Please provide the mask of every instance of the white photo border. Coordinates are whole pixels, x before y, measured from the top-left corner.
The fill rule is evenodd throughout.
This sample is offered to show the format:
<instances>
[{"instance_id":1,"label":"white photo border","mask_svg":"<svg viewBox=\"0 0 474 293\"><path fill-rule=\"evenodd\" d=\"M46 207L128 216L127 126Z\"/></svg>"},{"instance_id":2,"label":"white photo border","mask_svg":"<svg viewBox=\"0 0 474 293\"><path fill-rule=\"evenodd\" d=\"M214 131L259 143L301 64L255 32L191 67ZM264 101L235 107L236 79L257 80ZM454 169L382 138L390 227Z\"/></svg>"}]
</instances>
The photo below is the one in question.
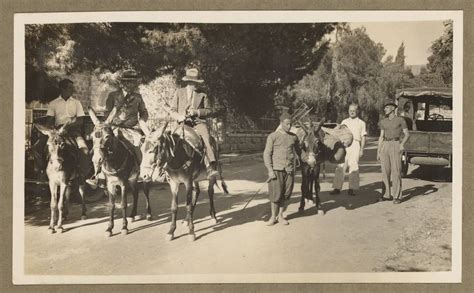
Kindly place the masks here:
<instances>
[{"instance_id":1,"label":"white photo border","mask_svg":"<svg viewBox=\"0 0 474 293\"><path fill-rule=\"evenodd\" d=\"M14 188L13 205L13 284L106 284L173 283L458 283L462 281L462 164L463 150L462 146L463 106L463 10L421 10L403 11L371 10L335 11L288 10L284 11L159 11L83 12L53 13L18 13L14 15L14 125L13 184ZM309 23L332 22L379 22L435 21L453 20L453 30L453 150L452 213L452 267L450 272L394 272L356 273L242 274L203 274L136 276L80 276L24 275L24 190L25 170L24 166L25 126L25 40L25 24L108 22L147 22L164 23L168 22L207 23Z\"/></svg>"}]
</instances>

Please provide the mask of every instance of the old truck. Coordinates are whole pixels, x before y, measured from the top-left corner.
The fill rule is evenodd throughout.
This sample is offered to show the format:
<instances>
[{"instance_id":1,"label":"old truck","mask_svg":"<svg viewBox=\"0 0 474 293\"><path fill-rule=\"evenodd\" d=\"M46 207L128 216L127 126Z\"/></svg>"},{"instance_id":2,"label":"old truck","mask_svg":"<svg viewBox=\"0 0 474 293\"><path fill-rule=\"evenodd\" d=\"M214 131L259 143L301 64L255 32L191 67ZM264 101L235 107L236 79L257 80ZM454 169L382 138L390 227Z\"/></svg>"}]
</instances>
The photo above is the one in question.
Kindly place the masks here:
<instances>
[{"instance_id":1,"label":"old truck","mask_svg":"<svg viewBox=\"0 0 474 293\"><path fill-rule=\"evenodd\" d=\"M396 99L398 106L398 115L403 117L407 122L410 135L408 140L405 145L405 149L402 155L402 176L407 176L409 164L418 165L429 165L444 166L448 168L452 168L452 126L453 118L452 113L453 105L451 88L412 88L397 91Z\"/></svg>"}]
</instances>

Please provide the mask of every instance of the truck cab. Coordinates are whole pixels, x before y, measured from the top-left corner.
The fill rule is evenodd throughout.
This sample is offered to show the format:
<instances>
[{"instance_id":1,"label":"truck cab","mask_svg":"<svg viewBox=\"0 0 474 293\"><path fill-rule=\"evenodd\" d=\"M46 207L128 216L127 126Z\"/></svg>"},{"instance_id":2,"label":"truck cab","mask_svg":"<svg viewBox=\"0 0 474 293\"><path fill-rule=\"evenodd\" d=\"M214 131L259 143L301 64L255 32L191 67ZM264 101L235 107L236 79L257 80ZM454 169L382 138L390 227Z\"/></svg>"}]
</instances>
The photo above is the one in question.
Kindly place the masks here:
<instances>
[{"instance_id":1,"label":"truck cab","mask_svg":"<svg viewBox=\"0 0 474 293\"><path fill-rule=\"evenodd\" d=\"M410 135L408 140L405 145L405 149L402 155L402 176L406 176L408 172L408 168L409 164L418 165L429 165L444 166L450 168L452 167L452 110L453 106L452 99L452 88L411 88L397 91L398 115L402 117L406 120Z\"/></svg>"}]
</instances>

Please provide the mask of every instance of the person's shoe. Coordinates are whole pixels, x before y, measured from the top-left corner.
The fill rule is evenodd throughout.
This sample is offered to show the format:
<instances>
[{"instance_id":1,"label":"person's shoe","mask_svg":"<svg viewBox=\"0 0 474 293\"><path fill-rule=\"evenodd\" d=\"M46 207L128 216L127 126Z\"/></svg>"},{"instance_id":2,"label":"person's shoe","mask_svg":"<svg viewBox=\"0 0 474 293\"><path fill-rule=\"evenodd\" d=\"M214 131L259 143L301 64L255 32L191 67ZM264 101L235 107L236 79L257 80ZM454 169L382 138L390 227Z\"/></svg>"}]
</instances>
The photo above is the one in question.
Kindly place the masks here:
<instances>
[{"instance_id":1,"label":"person's shoe","mask_svg":"<svg viewBox=\"0 0 474 293\"><path fill-rule=\"evenodd\" d=\"M276 218L270 218L266 223L267 226L272 226L276 224L277 222Z\"/></svg>"},{"instance_id":2,"label":"person's shoe","mask_svg":"<svg viewBox=\"0 0 474 293\"><path fill-rule=\"evenodd\" d=\"M389 201L393 200L393 197L391 196L388 198L381 196L383 197L381 197L377 200L380 202L385 201Z\"/></svg>"},{"instance_id":3,"label":"person's shoe","mask_svg":"<svg viewBox=\"0 0 474 293\"><path fill-rule=\"evenodd\" d=\"M282 216L284 215L280 216L279 216L277 221L284 225L289 225L289 223L286 218L286 216Z\"/></svg>"},{"instance_id":4,"label":"person's shoe","mask_svg":"<svg viewBox=\"0 0 474 293\"><path fill-rule=\"evenodd\" d=\"M356 194L353 189L349 189L348 192L349 195L351 196L355 196Z\"/></svg>"},{"instance_id":5,"label":"person's shoe","mask_svg":"<svg viewBox=\"0 0 474 293\"><path fill-rule=\"evenodd\" d=\"M401 200L397 199L396 199L392 202L395 204L400 204L401 202Z\"/></svg>"},{"instance_id":6,"label":"person's shoe","mask_svg":"<svg viewBox=\"0 0 474 293\"><path fill-rule=\"evenodd\" d=\"M340 190L339 189L335 189L329 193L331 194L329 195L336 195L340 194Z\"/></svg>"},{"instance_id":7,"label":"person's shoe","mask_svg":"<svg viewBox=\"0 0 474 293\"><path fill-rule=\"evenodd\" d=\"M98 186L98 178L95 176L90 177L92 178L86 179L86 183L93 189L96 189Z\"/></svg>"}]
</instances>

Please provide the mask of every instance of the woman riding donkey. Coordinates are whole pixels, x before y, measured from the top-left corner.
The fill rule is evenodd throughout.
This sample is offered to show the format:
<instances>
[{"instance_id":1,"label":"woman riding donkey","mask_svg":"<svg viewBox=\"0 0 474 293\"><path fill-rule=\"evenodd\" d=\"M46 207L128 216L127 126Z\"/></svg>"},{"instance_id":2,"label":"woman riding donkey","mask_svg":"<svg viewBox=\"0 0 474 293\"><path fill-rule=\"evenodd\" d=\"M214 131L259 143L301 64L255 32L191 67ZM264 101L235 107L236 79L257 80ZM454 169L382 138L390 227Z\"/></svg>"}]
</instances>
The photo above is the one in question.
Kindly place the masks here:
<instances>
[{"instance_id":1,"label":"woman riding donkey","mask_svg":"<svg viewBox=\"0 0 474 293\"><path fill-rule=\"evenodd\" d=\"M106 101L106 108L105 115L108 124L112 127L114 135L118 138L133 156L138 165L141 165L142 156L140 148L143 133L140 128L139 124L139 120L146 122L149 116L144 102L140 93L137 92L139 77L137 73L133 70L124 70L120 77L120 84L121 88L110 93ZM100 147L94 144L92 161L93 161L95 172L93 176L86 181L94 188L98 185L98 179L104 178L102 167L102 163L103 159L98 150ZM149 204L149 189L148 184L144 184L144 191L147 201L147 218L151 220L151 210ZM134 218L136 214L136 205L135 203L130 217ZM136 199L135 194L137 191L134 187L134 202ZM110 118L112 111L114 115ZM100 140L93 140L96 143Z\"/></svg>"},{"instance_id":2,"label":"woman riding donkey","mask_svg":"<svg viewBox=\"0 0 474 293\"><path fill-rule=\"evenodd\" d=\"M138 85L138 74L132 70L127 70L122 73L120 79L121 89L110 93L106 101L106 109L104 115L107 118L114 107L118 110L110 124L114 126L114 134L119 134L118 129L120 129L120 135L128 141L128 145L135 155L138 162L141 163L140 140L143 134L139 127L138 118L146 122L148 119L148 113L141 95L136 92ZM99 179L104 176L101 173L101 159L98 152L94 152L93 159L95 173L93 177L87 180L87 183L93 187L96 187Z\"/></svg>"}]
</instances>

